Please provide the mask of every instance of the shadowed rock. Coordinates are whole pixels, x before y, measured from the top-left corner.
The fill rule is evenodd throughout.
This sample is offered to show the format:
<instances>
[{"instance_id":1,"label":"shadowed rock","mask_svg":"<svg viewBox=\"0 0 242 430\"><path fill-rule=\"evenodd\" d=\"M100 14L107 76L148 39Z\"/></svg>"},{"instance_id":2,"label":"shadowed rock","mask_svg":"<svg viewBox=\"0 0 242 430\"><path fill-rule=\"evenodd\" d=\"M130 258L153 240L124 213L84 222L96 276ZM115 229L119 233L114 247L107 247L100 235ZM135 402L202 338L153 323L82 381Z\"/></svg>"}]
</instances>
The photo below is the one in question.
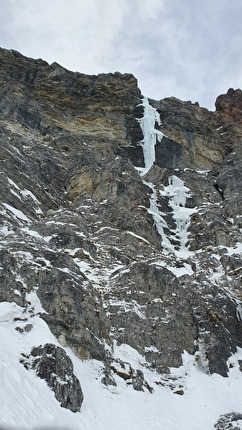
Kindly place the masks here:
<instances>
[{"instance_id":1,"label":"shadowed rock","mask_svg":"<svg viewBox=\"0 0 242 430\"><path fill-rule=\"evenodd\" d=\"M73 372L73 365L70 359L62 348L52 344L44 344L46 345L33 348L30 355L21 360L26 368L34 369L39 377L47 382L48 386L53 390L56 398L62 407L69 409L73 412L79 412L83 401L83 395L79 380L76 377Z\"/></svg>"}]
</instances>

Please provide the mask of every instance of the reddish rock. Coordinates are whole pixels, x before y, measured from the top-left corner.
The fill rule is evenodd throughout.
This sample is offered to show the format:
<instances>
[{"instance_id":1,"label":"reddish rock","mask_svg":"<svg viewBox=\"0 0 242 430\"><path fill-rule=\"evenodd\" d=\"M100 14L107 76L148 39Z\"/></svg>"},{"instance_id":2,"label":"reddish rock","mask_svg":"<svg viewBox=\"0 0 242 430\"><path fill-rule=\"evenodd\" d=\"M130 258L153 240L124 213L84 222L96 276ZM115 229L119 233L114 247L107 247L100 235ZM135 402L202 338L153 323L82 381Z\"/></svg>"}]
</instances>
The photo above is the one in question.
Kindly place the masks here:
<instances>
[{"instance_id":1,"label":"reddish rock","mask_svg":"<svg viewBox=\"0 0 242 430\"><path fill-rule=\"evenodd\" d=\"M216 107L216 111L223 115L234 122L241 124L242 124L242 93L241 89L237 89L235 90L231 88L230 88L227 93L228 94L223 94L217 97L215 105Z\"/></svg>"}]
</instances>

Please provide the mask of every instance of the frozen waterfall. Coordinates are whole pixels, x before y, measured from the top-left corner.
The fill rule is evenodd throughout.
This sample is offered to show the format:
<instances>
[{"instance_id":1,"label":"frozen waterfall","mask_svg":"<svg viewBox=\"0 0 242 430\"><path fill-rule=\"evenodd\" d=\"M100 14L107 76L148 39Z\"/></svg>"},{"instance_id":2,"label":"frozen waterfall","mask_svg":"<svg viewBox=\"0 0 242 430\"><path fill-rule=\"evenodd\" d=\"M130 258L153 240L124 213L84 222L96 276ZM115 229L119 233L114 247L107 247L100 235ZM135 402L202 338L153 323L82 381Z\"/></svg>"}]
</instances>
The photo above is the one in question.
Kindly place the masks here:
<instances>
[{"instance_id":1,"label":"frozen waterfall","mask_svg":"<svg viewBox=\"0 0 242 430\"><path fill-rule=\"evenodd\" d=\"M169 185L159 191L159 195L153 183L142 180L151 190L150 205L149 212L152 216L161 240L161 246L165 252L176 254L178 257L185 258L190 255L188 248L188 243L189 235L188 230L190 215L197 209L190 209L185 207L187 198L189 195L189 189L185 186L183 181L175 175L169 176ZM143 149L144 159L144 168L138 168L141 177L147 174L152 166L155 162L155 147L157 140L160 142L165 134L155 128L156 123L161 126L160 116L157 110L150 105L148 100L145 96L141 104L144 109L143 117L138 119L143 135L143 139L141 143ZM171 214L177 228L171 228L165 218L167 214L162 213L159 208L159 196L162 198L168 198L168 204L172 211Z\"/></svg>"},{"instance_id":2,"label":"frozen waterfall","mask_svg":"<svg viewBox=\"0 0 242 430\"><path fill-rule=\"evenodd\" d=\"M159 142L163 138L164 134L155 128L155 124L161 125L160 116L156 109L152 107L149 103L148 99L145 96L141 104L144 109L144 113L142 118L138 119L143 135L143 139L141 142L143 149L144 159L144 163L145 167L140 171L141 176L144 176L149 170L155 162L155 147L157 138Z\"/></svg>"}]
</instances>

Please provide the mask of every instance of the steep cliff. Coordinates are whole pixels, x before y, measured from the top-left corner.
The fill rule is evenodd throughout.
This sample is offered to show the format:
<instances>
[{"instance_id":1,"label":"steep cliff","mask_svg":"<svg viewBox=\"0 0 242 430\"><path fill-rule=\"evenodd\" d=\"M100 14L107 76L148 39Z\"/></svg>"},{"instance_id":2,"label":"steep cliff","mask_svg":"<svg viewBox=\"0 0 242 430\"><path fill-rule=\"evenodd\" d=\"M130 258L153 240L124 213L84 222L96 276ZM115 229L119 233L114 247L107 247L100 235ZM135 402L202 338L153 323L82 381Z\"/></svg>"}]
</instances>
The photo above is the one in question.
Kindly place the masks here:
<instances>
[{"instance_id":1,"label":"steep cliff","mask_svg":"<svg viewBox=\"0 0 242 430\"><path fill-rule=\"evenodd\" d=\"M100 360L104 363L101 378L104 385L115 385L122 376L137 390L153 390L136 369L128 370L122 359L113 355L114 344L128 344L144 357L145 366L160 373L160 384L169 377L170 367L180 367L184 350L194 358L194 365L206 373L217 373L226 377L229 370L227 360L242 344L241 306L242 174L242 91L230 89L227 94L217 97L215 113L197 105L172 98L157 101L143 98L133 75L116 73L91 76L71 72L56 64L48 65L45 61L28 59L16 52L0 49L0 210L0 266L0 302L13 302L21 307L24 318L16 322L19 336L27 336L31 328L31 318L38 313L45 320L62 347L70 346L79 358ZM72 410L80 408L83 398L81 393ZM34 307L37 298L41 301L42 311Z\"/></svg>"}]
</instances>

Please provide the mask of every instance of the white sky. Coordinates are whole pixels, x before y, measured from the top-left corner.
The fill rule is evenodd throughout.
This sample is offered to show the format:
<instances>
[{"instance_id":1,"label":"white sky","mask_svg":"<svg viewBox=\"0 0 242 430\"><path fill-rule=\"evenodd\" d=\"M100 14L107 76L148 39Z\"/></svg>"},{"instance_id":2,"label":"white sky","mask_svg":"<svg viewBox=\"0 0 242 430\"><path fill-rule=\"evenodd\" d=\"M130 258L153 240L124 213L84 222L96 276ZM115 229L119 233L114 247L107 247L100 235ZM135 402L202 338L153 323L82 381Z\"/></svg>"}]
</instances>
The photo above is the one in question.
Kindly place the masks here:
<instances>
[{"instance_id":1,"label":"white sky","mask_svg":"<svg viewBox=\"0 0 242 430\"><path fill-rule=\"evenodd\" d=\"M133 73L137 78L143 95L157 99L172 96L185 100L198 101L201 105L213 110L215 100L218 95L226 92L229 87L238 88L242 86L242 0L79 0L0 0L0 47L18 50L23 54L35 58L41 58L51 63L55 61L71 70L89 74L105 73L118 71Z\"/></svg>"}]
</instances>

